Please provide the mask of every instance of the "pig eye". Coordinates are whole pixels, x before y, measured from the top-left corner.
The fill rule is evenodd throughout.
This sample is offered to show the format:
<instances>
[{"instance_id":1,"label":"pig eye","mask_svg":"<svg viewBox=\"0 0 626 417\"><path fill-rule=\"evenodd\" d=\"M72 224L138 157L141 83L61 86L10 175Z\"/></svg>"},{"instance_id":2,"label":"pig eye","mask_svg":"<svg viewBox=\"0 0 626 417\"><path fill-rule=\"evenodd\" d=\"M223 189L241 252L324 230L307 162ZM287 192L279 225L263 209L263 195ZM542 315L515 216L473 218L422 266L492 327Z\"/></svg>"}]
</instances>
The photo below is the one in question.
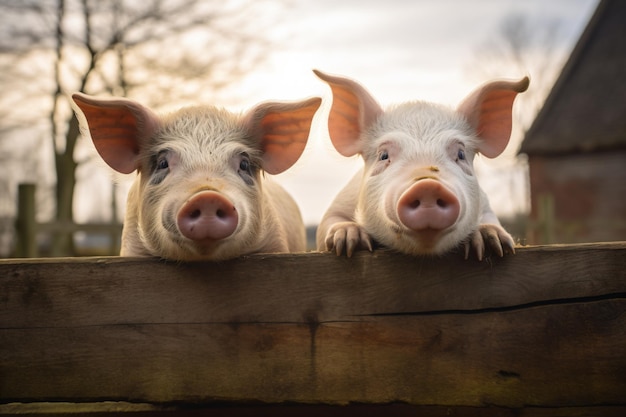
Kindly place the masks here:
<instances>
[{"instance_id":1,"label":"pig eye","mask_svg":"<svg viewBox=\"0 0 626 417\"><path fill-rule=\"evenodd\" d=\"M379 156L379 160L384 161L389 159L389 155L387 151L382 151Z\"/></svg>"},{"instance_id":2,"label":"pig eye","mask_svg":"<svg viewBox=\"0 0 626 417\"><path fill-rule=\"evenodd\" d=\"M153 157L152 162L153 172L151 176L150 183L154 185L160 184L166 177L170 171L169 167L169 163L168 159L169 151L162 151Z\"/></svg>"},{"instance_id":3,"label":"pig eye","mask_svg":"<svg viewBox=\"0 0 626 417\"><path fill-rule=\"evenodd\" d=\"M242 159L239 165L239 169L242 171L244 171L250 173L250 162L248 159L244 158L245 159Z\"/></svg>"},{"instance_id":4,"label":"pig eye","mask_svg":"<svg viewBox=\"0 0 626 417\"><path fill-rule=\"evenodd\" d=\"M239 162L238 169L239 175L244 181L247 185L254 185L253 177L254 167L252 163L249 158L248 154L243 153L240 155L241 159Z\"/></svg>"},{"instance_id":5,"label":"pig eye","mask_svg":"<svg viewBox=\"0 0 626 417\"><path fill-rule=\"evenodd\" d=\"M243 153L241 155L241 159L239 163L239 170L240 174L244 173L250 176L252 175L253 167L248 155L249 154Z\"/></svg>"},{"instance_id":6,"label":"pig eye","mask_svg":"<svg viewBox=\"0 0 626 417\"><path fill-rule=\"evenodd\" d=\"M459 149L457 153L457 160L465 160L466 158L465 151L463 149Z\"/></svg>"},{"instance_id":7,"label":"pig eye","mask_svg":"<svg viewBox=\"0 0 626 417\"><path fill-rule=\"evenodd\" d=\"M163 170L168 168L169 166L169 164L167 158L163 155L159 157L159 158L157 161L157 170Z\"/></svg>"}]
</instances>

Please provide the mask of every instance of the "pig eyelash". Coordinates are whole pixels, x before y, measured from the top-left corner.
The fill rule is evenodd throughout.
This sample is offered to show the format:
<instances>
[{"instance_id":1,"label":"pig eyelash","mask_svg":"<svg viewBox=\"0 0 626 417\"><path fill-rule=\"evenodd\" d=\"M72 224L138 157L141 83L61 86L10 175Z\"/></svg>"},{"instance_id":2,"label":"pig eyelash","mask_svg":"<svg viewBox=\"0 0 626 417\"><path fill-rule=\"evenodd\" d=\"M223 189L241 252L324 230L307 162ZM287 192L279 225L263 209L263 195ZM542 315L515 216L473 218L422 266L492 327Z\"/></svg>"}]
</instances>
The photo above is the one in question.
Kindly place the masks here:
<instances>
[{"instance_id":1,"label":"pig eyelash","mask_svg":"<svg viewBox=\"0 0 626 417\"><path fill-rule=\"evenodd\" d=\"M394 140L387 139L377 144L375 157L379 163L384 163L386 167L391 161L392 154L394 155L398 152L398 147Z\"/></svg>"},{"instance_id":2,"label":"pig eyelash","mask_svg":"<svg viewBox=\"0 0 626 417\"><path fill-rule=\"evenodd\" d=\"M156 170L158 171L163 170L169 168L169 163L165 155L161 155L157 160Z\"/></svg>"},{"instance_id":3,"label":"pig eyelash","mask_svg":"<svg viewBox=\"0 0 626 417\"><path fill-rule=\"evenodd\" d=\"M377 153L377 162L374 167L371 173L372 176L378 175L382 172L389 166L391 162L389 153L385 148Z\"/></svg>"},{"instance_id":4,"label":"pig eyelash","mask_svg":"<svg viewBox=\"0 0 626 417\"><path fill-rule=\"evenodd\" d=\"M169 161L168 157L170 152L169 148L158 152L152 158L152 166L155 173L161 171L165 170L169 168Z\"/></svg>"},{"instance_id":5,"label":"pig eyelash","mask_svg":"<svg viewBox=\"0 0 626 417\"><path fill-rule=\"evenodd\" d=\"M170 170L168 156L170 150L163 150L158 153L151 158L151 164L152 174L150 180L150 184L157 185L161 183L166 177Z\"/></svg>"},{"instance_id":6,"label":"pig eyelash","mask_svg":"<svg viewBox=\"0 0 626 417\"><path fill-rule=\"evenodd\" d=\"M456 140L448 146L448 151L451 158L457 163L463 163L467 161L467 156L465 146L462 142Z\"/></svg>"},{"instance_id":7,"label":"pig eyelash","mask_svg":"<svg viewBox=\"0 0 626 417\"><path fill-rule=\"evenodd\" d=\"M464 173L470 176L473 175L471 166L464 144L459 143L455 145L450 149L451 155L455 162L461 169Z\"/></svg>"},{"instance_id":8,"label":"pig eyelash","mask_svg":"<svg viewBox=\"0 0 626 417\"><path fill-rule=\"evenodd\" d=\"M253 176L254 178L254 166L250 159L250 156L244 152L240 154L241 159L239 163L237 171L239 175L247 185L254 185Z\"/></svg>"}]
</instances>

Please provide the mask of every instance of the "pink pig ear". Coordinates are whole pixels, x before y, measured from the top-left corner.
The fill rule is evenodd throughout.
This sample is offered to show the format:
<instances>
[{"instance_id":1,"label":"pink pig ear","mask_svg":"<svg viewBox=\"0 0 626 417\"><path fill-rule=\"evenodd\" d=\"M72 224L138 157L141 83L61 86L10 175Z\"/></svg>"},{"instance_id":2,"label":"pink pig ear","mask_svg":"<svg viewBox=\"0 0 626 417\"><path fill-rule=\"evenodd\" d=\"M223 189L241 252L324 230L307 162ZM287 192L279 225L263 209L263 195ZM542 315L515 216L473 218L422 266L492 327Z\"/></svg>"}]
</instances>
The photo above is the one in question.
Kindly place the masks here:
<instances>
[{"instance_id":1,"label":"pink pig ear","mask_svg":"<svg viewBox=\"0 0 626 417\"><path fill-rule=\"evenodd\" d=\"M80 93L76 93L72 95L75 106L75 111L82 130L88 131L99 154L110 167L121 173L127 174L132 172L139 167L138 155L145 142L158 128L158 118L148 109L133 101L121 98L111 99L100 99Z\"/></svg>"},{"instance_id":2,"label":"pink pig ear","mask_svg":"<svg viewBox=\"0 0 626 417\"><path fill-rule=\"evenodd\" d=\"M316 97L311 99L290 103L271 102L263 103L250 110L243 120L250 133L260 142L263 153L263 169L270 174L278 174L290 168L299 158L305 149L308 138L313 117L321 103L321 99Z\"/></svg>"},{"instance_id":3,"label":"pink pig ear","mask_svg":"<svg viewBox=\"0 0 626 417\"><path fill-rule=\"evenodd\" d=\"M518 81L496 81L488 83L476 90L463 100L457 110L465 116L481 140L478 151L489 158L494 158L503 152L509 141L512 128L512 107L517 94L526 91L529 85L529 78L525 77Z\"/></svg>"},{"instance_id":4,"label":"pink pig ear","mask_svg":"<svg viewBox=\"0 0 626 417\"><path fill-rule=\"evenodd\" d=\"M330 138L337 151L344 156L352 156L362 151L360 140L361 133L383 113L381 107L371 95L359 84L349 79L326 74L314 69L315 74L321 79L329 84L333 95L333 100L328 120L328 126Z\"/></svg>"}]
</instances>

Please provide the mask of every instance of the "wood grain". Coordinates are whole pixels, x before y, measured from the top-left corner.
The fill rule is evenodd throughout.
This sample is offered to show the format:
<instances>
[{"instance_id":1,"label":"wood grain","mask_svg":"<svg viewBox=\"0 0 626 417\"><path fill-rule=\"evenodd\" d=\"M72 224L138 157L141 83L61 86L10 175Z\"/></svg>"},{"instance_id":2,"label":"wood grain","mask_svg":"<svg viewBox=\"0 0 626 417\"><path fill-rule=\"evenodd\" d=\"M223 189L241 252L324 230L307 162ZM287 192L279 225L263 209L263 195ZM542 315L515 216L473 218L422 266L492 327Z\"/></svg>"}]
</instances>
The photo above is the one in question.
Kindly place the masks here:
<instances>
[{"instance_id":1,"label":"wood grain","mask_svg":"<svg viewBox=\"0 0 626 417\"><path fill-rule=\"evenodd\" d=\"M465 261L457 254L435 259L409 257L385 251L357 254L352 260L327 254L257 255L222 263L170 263L159 260L111 258L12 260L0 260L0 412L10 410L11 403L32 404L63 401L77 403L127 402L162 407L174 404L193 404L197 407L226 405L242 410L253 404L300 407L298 413L317 407L354 412L354 404L361 404L376 415L389 415L388 404L406 404L405 410L431 410L433 415L447 410L483 409L483 413L458 415L487 415L494 410L516 410L517 415L541 415L540 410L570 410L559 415L575 415L572 410L589 410L606 416L626 408L626 243L613 243L520 248L515 256L478 261Z\"/></svg>"}]
</instances>

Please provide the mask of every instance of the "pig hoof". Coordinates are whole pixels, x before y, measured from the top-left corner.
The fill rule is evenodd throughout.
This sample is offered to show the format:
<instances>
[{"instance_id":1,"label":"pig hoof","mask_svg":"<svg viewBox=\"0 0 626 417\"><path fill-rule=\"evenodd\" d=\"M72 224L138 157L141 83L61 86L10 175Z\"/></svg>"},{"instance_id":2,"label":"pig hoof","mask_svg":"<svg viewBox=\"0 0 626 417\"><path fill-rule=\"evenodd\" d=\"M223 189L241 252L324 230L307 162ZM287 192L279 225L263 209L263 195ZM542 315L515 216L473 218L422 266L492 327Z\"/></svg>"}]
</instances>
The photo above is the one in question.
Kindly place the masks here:
<instances>
[{"instance_id":1,"label":"pig hoof","mask_svg":"<svg viewBox=\"0 0 626 417\"><path fill-rule=\"evenodd\" d=\"M493 224L482 224L471 236L469 240L465 242L465 259L469 259L469 254L472 248L475 249L478 260L482 260L484 256L486 248L489 248L502 258L506 254L513 254L515 253L513 240L509 233L504 230L501 226Z\"/></svg>"},{"instance_id":2,"label":"pig hoof","mask_svg":"<svg viewBox=\"0 0 626 417\"><path fill-rule=\"evenodd\" d=\"M346 256L350 258L356 249L366 249L372 252L372 247L371 240L368 233L357 224L353 222L341 222L333 225L329 230L326 236L325 243L327 251L331 251L334 249L337 256L341 256L345 248Z\"/></svg>"}]
</instances>

